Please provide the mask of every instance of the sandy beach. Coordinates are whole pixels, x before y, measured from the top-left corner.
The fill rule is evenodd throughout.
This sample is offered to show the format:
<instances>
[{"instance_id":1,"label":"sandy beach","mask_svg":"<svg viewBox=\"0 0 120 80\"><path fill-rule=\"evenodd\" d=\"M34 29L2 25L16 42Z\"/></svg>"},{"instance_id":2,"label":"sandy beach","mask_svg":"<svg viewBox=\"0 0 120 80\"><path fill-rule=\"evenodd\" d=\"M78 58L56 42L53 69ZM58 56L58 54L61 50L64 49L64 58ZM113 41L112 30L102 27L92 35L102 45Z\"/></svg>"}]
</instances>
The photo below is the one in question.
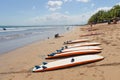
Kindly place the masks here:
<instances>
[{"instance_id":1,"label":"sandy beach","mask_svg":"<svg viewBox=\"0 0 120 80\"><path fill-rule=\"evenodd\" d=\"M64 34L59 34L64 37L55 38L51 38L44 41L39 41L17 49L13 51L0 55L0 80L118 80L120 79L119 74L120 76L120 53L119 55L120 47L120 22L117 24L113 24L109 25L106 23L93 25L94 30L93 33L97 32L102 34L81 37L81 35L86 34L90 34L91 32L87 30L89 27L89 25L88 25L81 27L77 27L71 31L68 32ZM69 40L82 39L86 38L84 39L89 39L93 42L97 42L101 43L101 48L103 48L102 52L100 53L99 54L105 57L105 59L101 61L89 64L63 69L51 71L46 72L36 73L31 72L31 69L36 65L38 65L42 63L43 61L50 62L56 60L45 60L46 55L50 53L55 51L55 50L59 49L63 46L63 42Z\"/></svg>"}]
</instances>

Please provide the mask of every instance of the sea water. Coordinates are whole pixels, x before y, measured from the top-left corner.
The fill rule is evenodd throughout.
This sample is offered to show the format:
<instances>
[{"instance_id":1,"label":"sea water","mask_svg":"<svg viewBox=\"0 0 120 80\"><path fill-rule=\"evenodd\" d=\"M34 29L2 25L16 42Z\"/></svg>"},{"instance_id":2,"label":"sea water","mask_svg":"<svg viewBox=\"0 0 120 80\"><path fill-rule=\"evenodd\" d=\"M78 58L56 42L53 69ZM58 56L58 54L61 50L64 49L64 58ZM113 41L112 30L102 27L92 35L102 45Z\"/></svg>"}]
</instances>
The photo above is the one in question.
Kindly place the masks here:
<instances>
[{"instance_id":1,"label":"sea water","mask_svg":"<svg viewBox=\"0 0 120 80\"><path fill-rule=\"evenodd\" d=\"M21 47L34 42L36 41L43 40L50 38L53 38L56 33L61 34L67 31L69 30L67 29L72 29L73 26L0 26L0 54L8 52L20 47ZM5 28L6 30L3 29Z\"/></svg>"}]
</instances>

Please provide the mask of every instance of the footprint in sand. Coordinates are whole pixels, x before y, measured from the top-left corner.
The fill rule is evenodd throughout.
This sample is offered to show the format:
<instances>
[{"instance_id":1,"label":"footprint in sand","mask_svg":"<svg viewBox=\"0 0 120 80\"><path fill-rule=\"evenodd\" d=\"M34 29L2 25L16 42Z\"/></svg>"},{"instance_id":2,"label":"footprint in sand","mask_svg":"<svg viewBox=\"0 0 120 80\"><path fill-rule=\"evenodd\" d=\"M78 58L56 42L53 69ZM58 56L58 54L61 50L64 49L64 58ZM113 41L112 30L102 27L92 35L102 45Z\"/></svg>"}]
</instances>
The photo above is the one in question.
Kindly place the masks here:
<instances>
[{"instance_id":1,"label":"footprint in sand","mask_svg":"<svg viewBox=\"0 0 120 80\"><path fill-rule=\"evenodd\" d=\"M25 76L27 78L31 76L33 74L29 73Z\"/></svg>"},{"instance_id":2,"label":"footprint in sand","mask_svg":"<svg viewBox=\"0 0 120 80\"><path fill-rule=\"evenodd\" d=\"M118 40L120 40L120 37L117 37Z\"/></svg>"},{"instance_id":3,"label":"footprint in sand","mask_svg":"<svg viewBox=\"0 0 120 80\"><path fill-rule=\"evenodd\" d=\"M49 80L53 80L53 77L50 77Z\"/></svg>"},{"instance_id":4,"label":"footprint in sand","mask_svg":"<svg viewBox=\"0 0 120 80\"><path fill-rule=\"evenodd\" d=\"M116 43L112 43L111 46L117 46L117 44Z\"/></svg>"},{"instance_id":5,"label":"footprint in sand","mask_svg":"<svg viewBox=\"0 0 120 80\"><path fill-rule=\"evenodd\" d=\"M94 74L91 76L96 77L98 76Z\"/></svg>"},{"instance_id":6,"label":"footprint in sand","mask_svg":"<svg viewBox=\"0 0 120 80\"><path fill-rule=\"evenodd\" d=\"M84 73L79 73L80 75L84 75Z\"/></svg>"},{"instance_id":7,"label":"footprint in sand","mask_svg":"<svg viewBox=\"0 0 120 80\"><path fill-rule=\"evenodd\" d=\"M12 80L12 78L8 79L11 80Z\"/></svg>"},{"instance_id":8,"label":"footprint in sand","mask_svg":"<svg viewBox=\"0 0 120 80\"><path fill-rule=\"evenodd\" d=\"M93 76L100 77L101 80L105 80L104 73L104 71L97 69L99 68L93 68L97 71L94 72L98 74L97 75L93 75Z\"/></svg>"},{"instance_id":9,"label":"footprint in sand","mask_svg":"<svg viewBox=\"0 0 120 80\"><path fill-rule=\"evenodd\" d=\"M13 77L8 80L14 80L12 79L16 76L11 76Z\"/></svg>"},{"instance_id":10,"label":"footprint in sand","mask_svg":"<svg viewBox=\"0 0 120 80\"><path fill-rule=\"evenodd\" d=\"M46 55L39 55L40 58L45 59Z\"/></svg>"},{"instance_id":11,"label":"footprint in sand","mask_svg":"<svg viewBox=\"0 0 120 80\"><path fill-rule=\"evenodd\" d=\"M48 43L51 44L55 44L55 42L50 42L52 43Z\"/></svg>"}]
</instances>

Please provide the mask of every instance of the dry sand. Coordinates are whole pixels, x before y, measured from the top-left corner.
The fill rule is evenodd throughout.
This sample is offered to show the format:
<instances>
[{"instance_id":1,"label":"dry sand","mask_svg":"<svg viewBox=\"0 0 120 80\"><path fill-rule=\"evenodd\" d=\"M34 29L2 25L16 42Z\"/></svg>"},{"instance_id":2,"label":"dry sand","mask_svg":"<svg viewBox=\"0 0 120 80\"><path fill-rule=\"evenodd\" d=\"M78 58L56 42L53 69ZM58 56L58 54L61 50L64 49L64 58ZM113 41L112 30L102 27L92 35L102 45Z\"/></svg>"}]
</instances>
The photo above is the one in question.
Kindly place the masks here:
<instances>
[{"instance_id":1,"label":"dry sand","mask_svg":"<svg viewBox=\"0 0 120 80\"><path fill-rule=\"evenodd\" d=\"M79 27L75 28L74 30L64 34L63 37L50 39L43 41L37 42L26 46L7 53L2 55L0 55L0 80L119 80L120 78L120 55L120 23L116 24L112 24L110 25L104 24L98 24L94 26L93 27L98 30L96 30L93 32L103 33L105 34L98 35L94 35L90 36L80 37L81 36L79 35L91 33L88 31L87 30L89 26L85 26L81 28ZM37 73L33 73L30 71L34 65L38 65L44 61L50 62L55 60L45 60L45 56L50 53L53 52L63 46L63 42L67 40L79 39L83 38L86 38L91 40L92 41L99 42L103 45L100 46L103 48L102 53L99 54L105 57L105 59L104 60L97 62L80 66L73 67L64 69L46 72Z\"/></svg>"}]
</instances>

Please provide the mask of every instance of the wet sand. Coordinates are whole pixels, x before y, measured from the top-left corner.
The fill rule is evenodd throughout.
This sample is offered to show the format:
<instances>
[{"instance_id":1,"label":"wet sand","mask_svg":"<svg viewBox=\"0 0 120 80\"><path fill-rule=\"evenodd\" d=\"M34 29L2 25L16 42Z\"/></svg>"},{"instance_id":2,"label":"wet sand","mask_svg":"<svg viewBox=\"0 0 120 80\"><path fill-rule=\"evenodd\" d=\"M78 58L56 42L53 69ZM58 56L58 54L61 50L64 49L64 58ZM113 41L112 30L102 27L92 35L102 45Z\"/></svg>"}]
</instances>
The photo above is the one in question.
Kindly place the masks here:
<instances>
[{"instance_id":1,"label":"wet sand","mask_svg":"<svg viewBox=\"0 0 120 80\"><path fill-rule=\"evenodd\" d=\"M116 24L110 24L112 25L104 24L98 24L93 26L94 30L92 33L98 32L96 33L103 33L99 35L94 35L81 37L81 35L86 34L90 34L91 32L87 30L89 27L89 25L87 25L83 27L78 27L73 30L68 32L69 33L61 34L64 37L55 38L51 38L44 41L41 41L33 43L15 50L2 55L0 55L0 80L114 80L119 80L120 70L120 53L119 55L120 47L120 23ZM63 42L67 40L82 39L82 38L86 38L89 39L94 42L99 42L103 45L100 45L103 49L101 53L99 54L105 57L105 59L101 61L89 64L78 66L73 67L64 69L56 70L47 72L37 73L32 73L31 70L33 67L33 66L41 64L43 61L50 62L56 60L45 60L45 56L50 53L53 52L63 46Z\"/></svg>"}]
</instances>

